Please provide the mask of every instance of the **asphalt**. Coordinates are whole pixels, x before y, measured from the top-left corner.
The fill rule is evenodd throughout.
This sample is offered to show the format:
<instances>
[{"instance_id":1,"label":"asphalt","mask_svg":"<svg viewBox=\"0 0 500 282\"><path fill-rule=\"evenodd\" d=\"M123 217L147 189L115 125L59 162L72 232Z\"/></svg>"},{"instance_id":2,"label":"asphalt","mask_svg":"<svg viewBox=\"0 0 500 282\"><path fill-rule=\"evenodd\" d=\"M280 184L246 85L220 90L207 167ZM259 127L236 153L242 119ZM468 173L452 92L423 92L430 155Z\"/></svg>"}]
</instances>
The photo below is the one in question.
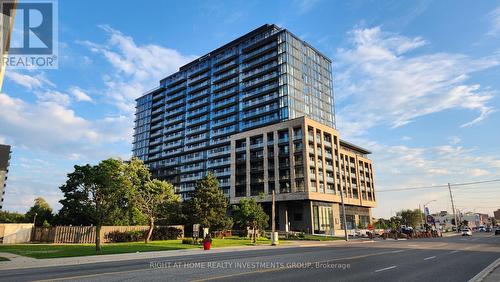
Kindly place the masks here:
<instances>
[{"instance_id":1,"label":"asphalt","mask_svg":"<svg viewBox=\"0 0 500 282\"><path fill-rule=\"evenodd\" d=\"M434 238L410 240L381 240L346 243L325 243L283 248L274 248L216 253L207 252L202 254L139 259L49 267L1 270L0 281L38 281L42 280L83 281L191 281L195 280L232 281L370 281L376 280L383 281L468 281L500 257L500 236L495 236L490 233L475 233L471 238L458 236L443 238Z\"/></svg>"}]
</instances>

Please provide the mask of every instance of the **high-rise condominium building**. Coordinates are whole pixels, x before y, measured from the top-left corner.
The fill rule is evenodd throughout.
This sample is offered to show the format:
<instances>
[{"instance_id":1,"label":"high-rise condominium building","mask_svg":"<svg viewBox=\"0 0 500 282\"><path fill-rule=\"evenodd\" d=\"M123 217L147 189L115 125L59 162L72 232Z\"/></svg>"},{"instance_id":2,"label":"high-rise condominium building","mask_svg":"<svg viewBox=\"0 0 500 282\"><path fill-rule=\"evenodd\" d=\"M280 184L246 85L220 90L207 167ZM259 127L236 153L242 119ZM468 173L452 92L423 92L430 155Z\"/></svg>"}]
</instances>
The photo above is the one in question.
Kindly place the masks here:
<instances>
[{"instance_id":1,"label":"high-rise condominium building","mask_svg":"<svg viewBox=\"0 0 500 282\"><path fill-rule=\"evenodd\" d=\"M194 190L196 182L210 170L216 175L225 194L229 197L234 184L231 156L235 149L230 144L233 135L296 119L302 116L334 130L335 124L331 61L317 50L285 29L266 24L183 66L175 73L161 80L158 87L137 99L133 154L144 161L150 168L154 176L172 182L184 198L188 196L188 192ZM323 182L323 186L327 187L327 182Z\"/></svg>"},{"instance_id":2,"label":"high-rise condominium building","mask_svg":"<svg viewBox=\"0 0 500 282\"><path fill-rule=\"evenodd\" d=\"M7 145L0 144L0 210L2 209L3 205L4 198L6 185L9 163L11 151L11 146Z\"/></svg>"}]
</instances>

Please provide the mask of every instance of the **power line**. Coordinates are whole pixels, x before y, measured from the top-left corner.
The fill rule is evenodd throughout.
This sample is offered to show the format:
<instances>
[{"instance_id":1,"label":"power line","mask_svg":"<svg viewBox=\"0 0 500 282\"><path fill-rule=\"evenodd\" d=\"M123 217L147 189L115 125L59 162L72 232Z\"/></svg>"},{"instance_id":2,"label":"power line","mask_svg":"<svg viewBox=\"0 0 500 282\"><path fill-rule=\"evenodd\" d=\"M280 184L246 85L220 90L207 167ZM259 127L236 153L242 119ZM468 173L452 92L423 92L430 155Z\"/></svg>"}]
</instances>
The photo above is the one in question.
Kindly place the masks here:
<instances>
[{"instance_id":1,"label":"power line","mask_svg":"<svg viewBox=\"0 0 500 282\"><path fill-rule=\"evenodd\" d=\"M416 187L398 188L394 189L382 190L376 191L379 192L396 192L400 191L417 190L425 189L442 188L448 187L448 184L444 184L442 185L438 185L424 186ZM452 186L462 186L478 184L492 183L496 182L500 182L500 179L495 179L491 180L487 180L471 182L457 183L449 184ZM463 189L468 187L463 187L461 188L456 188L459 189Z\"/></svg>"}]
</instances>

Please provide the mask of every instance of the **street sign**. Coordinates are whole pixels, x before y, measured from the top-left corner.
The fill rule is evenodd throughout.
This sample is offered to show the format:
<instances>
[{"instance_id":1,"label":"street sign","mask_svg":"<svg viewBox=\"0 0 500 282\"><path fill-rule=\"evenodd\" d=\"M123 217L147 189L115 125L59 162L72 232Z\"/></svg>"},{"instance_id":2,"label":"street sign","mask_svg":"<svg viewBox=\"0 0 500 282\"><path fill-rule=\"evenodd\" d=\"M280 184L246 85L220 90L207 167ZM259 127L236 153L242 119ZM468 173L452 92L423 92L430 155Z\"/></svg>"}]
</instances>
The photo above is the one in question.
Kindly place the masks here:
<instances>
[{"instance_id":1,"label":"street sign","mask_svg":"<svg viewBox=\"0 0 500 282\"><path fill-rule=\"evenodd\" d=\"M427 223L433 225L435 222L434 217L430 215L427 215L426 219Z\"/></svg>"}]
</instances>

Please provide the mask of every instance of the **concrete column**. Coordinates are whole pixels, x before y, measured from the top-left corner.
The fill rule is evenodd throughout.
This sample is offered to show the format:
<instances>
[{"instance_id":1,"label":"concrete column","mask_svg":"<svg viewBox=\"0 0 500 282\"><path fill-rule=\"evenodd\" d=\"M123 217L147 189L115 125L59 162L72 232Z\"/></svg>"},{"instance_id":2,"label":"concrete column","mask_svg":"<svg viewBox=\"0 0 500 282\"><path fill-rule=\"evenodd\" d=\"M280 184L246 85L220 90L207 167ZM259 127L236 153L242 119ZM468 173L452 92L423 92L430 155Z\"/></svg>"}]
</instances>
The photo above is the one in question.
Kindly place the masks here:
<instances>
[{"instance_id":1,"label":"concrete column","mask_svg":"<svg viewBox=\"0 0 500 282\"><path fill-rule=\"evenodd\" d=\"M265 131L263 134L263 145L264 143L263 151L263 155L264 179L264 195L268 195L269 194L269 190L268 179L269 179L268 172L268 153L267 138L267 134Z\"/></svg>"},{"instance_id":2,"label":"concrete column","mask_svg":"<svg viewBox=\"0 0 500 282\"><path fill-rule=\"evenodd\" d=\"M246 179L246 195L247 197L250 196L251 184L250 185L251 180L250 167L250 137L246 137Z\"/></svg>"}]
</instances>

